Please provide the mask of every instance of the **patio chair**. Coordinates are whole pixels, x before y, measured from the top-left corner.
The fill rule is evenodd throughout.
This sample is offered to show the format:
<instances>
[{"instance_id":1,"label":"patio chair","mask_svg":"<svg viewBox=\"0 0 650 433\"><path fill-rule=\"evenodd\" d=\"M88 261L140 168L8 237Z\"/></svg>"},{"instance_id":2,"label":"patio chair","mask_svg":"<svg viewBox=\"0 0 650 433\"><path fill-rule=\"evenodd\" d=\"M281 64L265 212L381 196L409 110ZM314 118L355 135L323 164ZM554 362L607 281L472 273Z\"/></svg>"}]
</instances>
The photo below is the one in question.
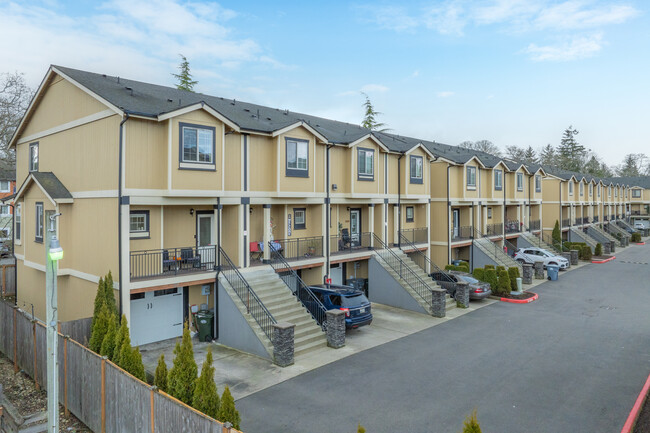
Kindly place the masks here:
<instances>
[{"instance_id":1,"label":"patio chair","mask_svg":"<svg viewBox=\"0 0 650 433\"><path fill-rule=\"evenodd\" d=\"M170 259L169 252L168 250L163 250L162 255L162 267L163 271L167 270L168 271L176 270L177 261L174 259Z\"/></svg>"},{"instance_id":2,"label":"patio chair","mask_svg":"<svg viewBox=\"0 0 650 433\"><path fill-rule=\"evenodd\" d=\"M195 254L192 248L181 248L181 262L184 264L192 266L190 267L199 268L201 265L201 259L200 254L193 255Z\"/></svg>"},{"instance_id":3,"label":"patio chair","mask_svg":"<svg viewBox=\"0 0 650 433\"><path fill-rule=\"evenodd\" d=\"M351 240L349 232L349 229L345 228L344 227L341 231L341 238L339 241L339 249L345 249L351 247Z\"/></svg>"},{"instance_id":4,"label":"patio chair","mask_svg":"<svg viewBox=\"0 0 650 433\"><path fill-rule=\"evenodd\" d=\"M261 259L263 255L262 243L260 242L250 242L249 245L250 255L251 259L256 260L261 260Z\"/></svg>"}]
</instances>

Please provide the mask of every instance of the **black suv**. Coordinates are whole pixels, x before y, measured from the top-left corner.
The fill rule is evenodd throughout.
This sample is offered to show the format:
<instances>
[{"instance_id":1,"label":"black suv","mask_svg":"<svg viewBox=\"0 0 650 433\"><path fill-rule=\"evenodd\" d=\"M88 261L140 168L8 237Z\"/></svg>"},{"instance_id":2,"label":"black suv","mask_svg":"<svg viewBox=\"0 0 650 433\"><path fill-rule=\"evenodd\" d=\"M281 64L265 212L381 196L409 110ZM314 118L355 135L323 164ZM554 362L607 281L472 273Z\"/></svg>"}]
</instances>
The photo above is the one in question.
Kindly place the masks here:
<instances>
[{"instance_id":1,"label":"black suv","mask_svg":"<svg viewBox=\"0 0 650 433\"><path fill-rule=\"evenodd\" d=\"M309 286L310 289L327 310L339 309L345 312L345 318L346 328L352 329L371 324L373 318L371 310L371 304L363 292L348 286L329 284ZM318 308L315 302L304 300L305 305L309 309Z\"/></svg>"}]
</instances>

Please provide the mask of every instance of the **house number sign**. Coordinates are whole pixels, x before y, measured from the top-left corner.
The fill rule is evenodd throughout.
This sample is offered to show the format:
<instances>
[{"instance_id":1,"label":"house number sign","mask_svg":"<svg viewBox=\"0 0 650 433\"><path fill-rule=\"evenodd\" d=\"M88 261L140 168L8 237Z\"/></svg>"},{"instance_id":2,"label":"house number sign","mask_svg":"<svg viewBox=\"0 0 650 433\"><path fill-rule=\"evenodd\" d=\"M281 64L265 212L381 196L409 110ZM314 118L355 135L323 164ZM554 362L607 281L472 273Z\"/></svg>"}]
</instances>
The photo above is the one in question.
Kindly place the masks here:
<instances>
[{"instance_id":1,"label":"house number sign","mask_svg":"<svg viewBox=\"0 0 650 433\"><path fill-rule=\"evenodd\" d=\"M288 236L291 236L292 224L291 225L292 214L288 214L287 217L287 232Z\"/></svg>"}]
</instances>

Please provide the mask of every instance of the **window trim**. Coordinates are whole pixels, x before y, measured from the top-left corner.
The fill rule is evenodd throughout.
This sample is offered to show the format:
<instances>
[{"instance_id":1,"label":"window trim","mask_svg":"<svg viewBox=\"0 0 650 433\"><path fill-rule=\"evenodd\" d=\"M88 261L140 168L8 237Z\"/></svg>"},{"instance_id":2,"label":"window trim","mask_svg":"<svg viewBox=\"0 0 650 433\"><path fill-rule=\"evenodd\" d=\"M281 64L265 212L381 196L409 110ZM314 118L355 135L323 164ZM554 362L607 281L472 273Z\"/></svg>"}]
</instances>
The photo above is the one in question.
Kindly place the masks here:
<instances>
[{"instance_id":1,"label":"window trim","mask_svg":"<svg viewBox=\"0 0 650 433\"><path fill-rule=\"evenodd\" d=\"M374 181L374 174L375 150L369 148L357 147L357 180L362 181ZM372 160L371 173L361 173L360 167L361 163L361 156L362 152L364 155L364 161L367 157L366 154L372 154Z\"/></svg>"},{"instance_id":2,"label":"window trim","mask_svg":"<svg viewBox=\"0 0 650 433\"><path fill-rule=\"evenodd\" d=\"M410 184L423 184L424 166L424 157L416 155L410 155L409 162L409 168ZM421 166L421 172L419 178L417 175L417 162L419 159ZM416 174L414 177L412 167L411 165L412 161L416 161L415 165L416 169Z\"/></svg>"},{"instance_id":3,"label":"window trim","mask_svg":"<svg viewBox=\"0 0 650 433\"><path fill-rule=\"evenodd\" d=\"M43 202L35 202L35 242L39 243L43 243L44 227L44 209ZM40 230L40 236L38 235ZM40 213L39 211L40 208Z\"/></svg>"},{"instance_id":4,"label":"window trim","mask_svg":"<svg viewBox=\"0 0 650 433\"><path fill-rule=\"evenodd\" d=\"M11 181L9 180L0 180L0 193L6 193L11 192ZM7 182L7 189L2 189L1 184L2 186L2 182Z\"/></svg>"},{"instance_id":5,"label":"window trim","mask_svg":"<svg viewBox=\"0 0 650 433\"><path fill-rule=\"evenodd\" d=\"M10 205L0 205L0 216L6 217L11 216L11 209ZM2 211L5 206L6 208L8 213L3 213Z\"/></svg>"},{"instance_id":6,"label":"window trim","mask_svg":"<svg viewBox=\"0 0 650 433\"><path fill-rule=\"evenodd\" d=\"M476 190L476 179L477 167L473 166L466 166L466 186L467 190ZM469 182L469 177L470 173L473 173L473 182L471 185Z\"/></svg>"},{"instance_id":7,"label":"window trim","mask_svg":"<svg viewBox=\"0 0 650 433\"><path fill-rule=\"evenodd\" d=\"M406 216L406 222L414 222L414 206L408 206L407 205L405 214ZM409 209L411 212L411 216L409 219Z\"/></svg>"},{"instance_id":8,"label":"window trim","mask_svg":"<svg viewBox=\"0 0 650 433\"><path fill-rule=\"evenodd\" d=\"M523 186L523 174L522 172L518 172L516 173L517 191L523 191L524 187Z\"/></svg>"},{"instance_id":9,"label":"window trim","mask_svg":"<svg viewBox=\"0 0 650 433\"><path fill-rule=\"evenodd\" d=\"M495 169L494 170L494 189L500 192L503 188L503 170ZM497 180L499 180L499 185L497 185Z\"/></svg>"},{"instance_id":10,"label":"window trim","mask_svg":"<svg viewBox=\"0 0 650 433\"><path fill-rule=\"evenodd\" d=\"M306 228L306 208L302 207L304 208L293 208L293 229L296 230L305 230ZM298 223L296 215L296 212L303 212L303 223Z\"/></svg>"},{"instance_id":11,"label":"window trim","mask_svg":"<svg viewBox=\"0 0 650 433\"><path fill-rule=\"evenodd\" d=\"M639 189L633 189L632 192L632 198L641 198L641 190ZM638 196L637 194L638 192Z\"/></svg>"},{"instance_id":12,"label":"window trim","mask_svg":"<svg viewBox=\"0 0 650 433\"><path fill-rule=\"evenodd\" d=\"M572 196L573 196L574 190L573 186L573 182L571 181L570 180L568 185L569 191L569 195Z\"/></svg>"},{"instance_id":13,"label":"window trim","mask_svg":"<svg viewBox=\"0 0 650 433\"><path fill-rule=\"evenodd\" d=\"M28 155L28 172L38 172L39 170L40 161L39 142L33 142L29 144ZM36 150L36 161L34 165L34 158L32 154L32 150L34 147Z\"/></svg>"},{"instance_id":14,"label":"window trim","mask_svg":"<svg viewBox=\"0 0 650 433\"><path fill-rule=\"evenodd\" d=\"M129 233L130 239L150 239L150 210L131 210L129 216ZM141 231L131 231L131 217L140 214L145 215L145 230Z\"/></svg>"},{"instance_id":15,"label":"window trim","mask_svg":"<svg viewBox=\"0 0 650 433\"><path fill-rule=\"evenodd\" d=\"M178 123L179 133L179 170L193 170L212 171L216 171L216 128L214 127L204 125L181 122ZM198 130L208 130L212 132L212 162L188 161L184 161L184 147L183 136L184 128L191 128L197 130L197 158L198 156Z\"/></svg>"},{"instance_id":16,"label":"window trim","mask_svg":"<svg viewBox=\"0 0 650 433\"><path fill-rule=\"evenodd\" d=\"M579 185L579 192L580 196L584 196L584 185L585 184L581 183Z\"/></svg>"},{"instance_id":17,"label":"window trim","mask_svg":"<svg viewBox=\"0 0 650 433\"><path fill-rule=\"evenodd\" d=\"M536 193L542 192L541 191L542 180L541 175L536 175L535 178L535 189Z\"/></svg>"},{"instance_id":18,"label":"window trim","mask_svg":"<svg viewBox=\"0 0 650 433\"><path fill-rule=\"evenodd\" d=\"M487 210L487 219L492 219L492 207L488 207Z\"/></svg>"},{"instance_id":19,"label":"window trim","mask_svg":"<svg viewBox=\"0 0 650 433\"><path fill-rule=\"evenodd\" d=\"M22 243L22 238L21 234L22 226L22 203L16 203L14 210L14 242L19 245L23 244Z\"/></svg>"},{"instance_id":20,"label":"window trim","mask_svg":"<svg viewBox=\"0 0 650 433\"><path fill-rule=\"evenodd\" d=\"M309 140L293 138L285 137L285 173L286 177L294 177L309 178L309 146L310 142ZM307 157L306 168L297 168L298 156L298 143L304 143L307 147ZM289 164L288 157L288 147L291 141L296 143L296 168L292 168L287 165Z\"/></svg>"}]
</instances>

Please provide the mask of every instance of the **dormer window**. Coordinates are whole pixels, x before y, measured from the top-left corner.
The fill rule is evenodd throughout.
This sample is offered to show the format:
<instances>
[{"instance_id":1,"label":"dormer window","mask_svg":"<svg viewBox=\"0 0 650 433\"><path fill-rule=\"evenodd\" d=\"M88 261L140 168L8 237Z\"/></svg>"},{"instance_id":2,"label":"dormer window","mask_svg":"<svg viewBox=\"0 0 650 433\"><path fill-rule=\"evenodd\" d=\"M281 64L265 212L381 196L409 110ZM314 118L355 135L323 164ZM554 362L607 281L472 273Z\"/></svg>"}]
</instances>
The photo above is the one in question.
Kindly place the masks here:
<instances>
[{"instance_id":1,"label":"dormer window","mask_svg":"<svg viewBox=\"0 0 650 433\"><path fill-rule=\"evenodd\" d=\"M476 189L476 167L472 166L468 166L467 168L466 166L466 177L467 189L471 190Z\"/></svg>"},{"instance_id":2,"label":"dormer window","mask_svg":"<svg viewBox=\"0 0 650 433\"><path fill-rule=\"evenodd\" d=\"M523 173L518 173L516 174L517 184L517 191L523 191Z\"/></svg>"},{"instance_id":3,"label":"dormer window","mask_svg":"<svg viewBox=\"0 0 650 433\"><path fill-rule=\"evenodd\" d=\"M415 184L423 184L423 156L416 156L410 155L410 183Z\"/></svg>"},{"instance_id":4,"label":"dormer window","mask_svg":"<svg viewBox=\"0 0 650 433\"><path fill-rule=\"evenodd\" d=\"M309 177L308 167L309 151L308 152L309 142L305 140L286 138L286 176L291 177Z\"/></svg>"},{"instance_id":5,"label":"dormer window","mask_svg":"<svg viewBox=\"0 0 650 433\"><path fill-rule=\"evenodd\" d=\"M180 135L180 159L180 169L216 170L215 161L215 128L198 125L183 123L179 123Z\"/></svg>"},{"instance_id":6,"label":"dormer window","mask_svg":"<svg viewBox=\"0 0 650 433\"><path fill-rule=\"evenodd\" d=\"M375 151L371 149L362 148L358 148L357 157L358 161L358 180L369 181L374 181L374 157Z\"/></svg>"},{"instance_id":7,"label":"dormer window","mask_svg":"<svg viewBox=\"0 0 650 433\"><path fill-rule=\"evenodd\" d=\"M503 171L501 170L494 170L494 186L495 190L502 190Z\"/></svg>"}]
</instances>

